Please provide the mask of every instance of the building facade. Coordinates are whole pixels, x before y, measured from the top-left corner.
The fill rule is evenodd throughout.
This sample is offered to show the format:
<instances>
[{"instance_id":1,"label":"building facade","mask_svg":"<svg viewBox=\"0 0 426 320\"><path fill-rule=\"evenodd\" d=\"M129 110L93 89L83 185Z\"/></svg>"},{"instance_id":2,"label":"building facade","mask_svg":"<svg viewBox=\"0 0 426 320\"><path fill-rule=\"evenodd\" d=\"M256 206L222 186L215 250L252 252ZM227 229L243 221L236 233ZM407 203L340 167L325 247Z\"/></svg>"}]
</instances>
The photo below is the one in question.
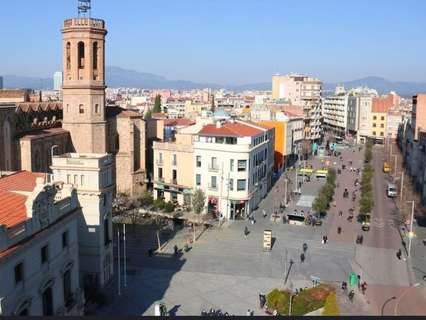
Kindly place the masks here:
<instances>
[{"instance_id":1,"label":"building facade","mask_svg":"<svg viewBox=\"0 0 426 320\"><path fill-rule=\"evenodd\" d=\"M0 315L16 316L83 315L84 297L80 284L79 270L78 221L81 212L76 193L71 185L60 183L45 183L44 175L22 171L0 179L0 272L1 276L0 287Z\"/></svg>"},{"instance_id":2,"label":"building facade","mask_svg":"<svg viewBox=\"0 0 426 320\"><path fill-rule=\"evenodd\" d=\"M201 188L206 195L206 211L221 219L231 219L246 218L259 204L271 187L274 161L274 130L264 128L258 125L240 121L230 121L223 123L219 122L204 126L194 138L194 145L195 189Z\"/></svg>"}]
</instances>

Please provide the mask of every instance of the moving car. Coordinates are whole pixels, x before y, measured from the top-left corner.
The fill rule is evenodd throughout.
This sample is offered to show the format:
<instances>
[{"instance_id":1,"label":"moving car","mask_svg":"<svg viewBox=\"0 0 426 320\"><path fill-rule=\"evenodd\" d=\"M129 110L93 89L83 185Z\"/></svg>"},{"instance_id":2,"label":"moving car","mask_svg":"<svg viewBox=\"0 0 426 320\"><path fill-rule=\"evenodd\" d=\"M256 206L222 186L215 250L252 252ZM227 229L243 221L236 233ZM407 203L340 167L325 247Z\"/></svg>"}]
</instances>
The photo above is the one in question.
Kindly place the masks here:
<instances>
[{"instance_id":1,"label":"moving car","mask_svg":"<svg viewBox=\"0 0 426 320\"><path fill-rule=\"evenodd\" d=\"M389 183L388 182L387 191L387 196L393 198L397 196L397 190L395 184Z\"/></svg>"},{"instance_id":2,"label":"moving car","mask_svg":"<svg viewBox=\"0 0 426 320\"><path fill-rule=\"evenodd\" d=\"M383 167L383 171L384 173L388 173L392 170L391 169L390 165L386 162L384 162Z\"/></svg>"}]
</instances>

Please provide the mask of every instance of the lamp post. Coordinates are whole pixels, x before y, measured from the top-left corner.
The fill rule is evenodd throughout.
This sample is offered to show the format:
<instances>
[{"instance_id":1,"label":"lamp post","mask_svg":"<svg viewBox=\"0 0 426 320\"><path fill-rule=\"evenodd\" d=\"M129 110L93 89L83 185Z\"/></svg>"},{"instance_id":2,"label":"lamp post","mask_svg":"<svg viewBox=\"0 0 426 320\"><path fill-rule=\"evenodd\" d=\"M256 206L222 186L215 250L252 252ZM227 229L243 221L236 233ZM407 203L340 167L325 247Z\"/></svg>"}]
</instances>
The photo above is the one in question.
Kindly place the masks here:
<instances>
[{"instance_id":1,"label":"lamp post","mask_svg":"<svg viewBox=\"0 0 426 320\"><path fill-rule=\"evenodd\" d=\"M413 228L414 212L414 208L415 204L414 200L412 201L408 201L406 202L411 202L412 204L411 216L410 221L410 230L408 235L409 241L408 253L408 257L411 257L411 250L412 238L414 237Z\"/></svg>"},{"instance_id":2,"label":"lamp post","mask_svg":"<svg viewBox=\"0 0 426 320\"><path fill-rule=\"evenodd\" d=\"M381 309L381 316L385 315L384 314L384 309L386 305L386 304L395 299L397 298L394 296L391 297L384 302Z\"/></svg>"}]
</instances>

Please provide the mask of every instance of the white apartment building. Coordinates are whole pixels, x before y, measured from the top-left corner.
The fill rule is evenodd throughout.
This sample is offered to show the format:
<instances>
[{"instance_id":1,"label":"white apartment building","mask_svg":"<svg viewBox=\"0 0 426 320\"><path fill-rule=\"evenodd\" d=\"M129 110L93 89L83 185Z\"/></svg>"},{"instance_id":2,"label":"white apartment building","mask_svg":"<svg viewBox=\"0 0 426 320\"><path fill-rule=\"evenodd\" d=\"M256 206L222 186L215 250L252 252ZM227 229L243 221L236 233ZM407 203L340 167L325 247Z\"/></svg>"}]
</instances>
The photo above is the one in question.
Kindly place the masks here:
<instances>
[{"instance_id":1,"label":"white apartment building","mask_svg":"<svg viewBox=\"0 0 426 320\"><path fill-rule=\"evenodd\" d=\"M195 188L199 188L205 191L207 211L220 218L231 219L245 218L254 210L266 195L271 186L274 160L274 131L246 122L231 120L227 122L218 122L203 127L194 138L193 142L195 175Z\"/></svg>"},{"instance_id":2,"label":"white apartment building","mask_svg":"<svg viewBox=\"0 0 426 320\"><path fill-rule=\"evenodd\" d=\"M358 119L359 123L357 134L357 143L365 143L367 138L371 136L371 121L370 117L372 110L373 98L375 97L372 95L363 95L358 97L359 113Z\"/></svg>"},{"instance_id":3,"label":"white apartment building","mask_svg":"<svg viewBox=\"0 0 426 320\"><path fill-rule=\"evenodd\" d=\"M285 155L287 160L291 160L292 156L296 157L301 147L301 144L304 138L304 120L302 115L294 114L289 111L283 111L275 113L275 121L281 121L286 122L286 129L285 145L286 143L285 151ZM287 165L290 163L287 161Z\"/></svg>"},{"instance_id":4,"label":"white apartment building","mask_svg":"<svg viewBox=\"0 0 426 320\"><path fill-rule=\"evenodd\" d=\"M81 212L75 189L70 184L58 183L45 183L44 174L21 171L0 179L0 315L15 316L83 315L84 301L84 295L80 287L79 268L78 233L78 222Z\"/></svg>"},{"instance_id":5,"label":"white apartment building","mask_svg":"<svg viewBox=\"0 0 426 320\"><path fill-rule=\"evenodd\" d=\"M399 126L403 121L403 117L401 112L397 111L389 111L386 118L387 123L386 124L387 128L386 129L387 137L391 138L392 139L396 139L397 137L398 130Z\"/></svg>"},{"instance_id":6,"label":"white apartment building","mask_svg":"<svg viewBox=\"0 0 426 320\"><path fill-rule=\"evenodd\" d=\"M52 156L52 163L53 181L64 182L67 184L72 184L76 190L79 204L81 207L82 213L79 218L78 229L78 236L80 263L80 273L85 289L90 288L102 287L111 280L113 272L112 220L112 199L115 186L112 177L112 172L113 160L111 155L107 154L87 154L70 153L66 154Z\"/></svg>"},{"instance_id":7,"label":"white apartment building","mask_svg":"<svg viewBox=\"0 0 426 320\"><path fill-rule=\"evenodd\" d=\"M182 118L185 117L186 104L185 101L181 101L183 102L168 102L163 105L162 106L162 112L167 113L169 118L172 119Z\"/></svg>"},{"instance_id":8,"label":"white apartment building","mask_svg":"<svg viewBox=\"0 0 426 320\"><path fill-rule=\"evenodd\" d=\"M336 137L344 138L347 132L348 114L348 108L349 96L345 94L343 95L334 95L323 98L322 103L322 111L324 128L328 131L333 133Z\"/></svg>"}]
</instances>

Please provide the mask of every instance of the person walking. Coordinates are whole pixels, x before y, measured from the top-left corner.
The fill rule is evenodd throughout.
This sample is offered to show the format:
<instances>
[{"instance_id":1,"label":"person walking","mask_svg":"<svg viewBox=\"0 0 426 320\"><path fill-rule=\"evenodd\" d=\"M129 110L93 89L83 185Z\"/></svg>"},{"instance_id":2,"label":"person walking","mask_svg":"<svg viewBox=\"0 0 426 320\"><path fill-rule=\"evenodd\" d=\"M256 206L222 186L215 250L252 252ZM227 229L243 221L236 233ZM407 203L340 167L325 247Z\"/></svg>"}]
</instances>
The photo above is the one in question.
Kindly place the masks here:
<instances>
[{"instance_id":1,"label":"person walking","mask_svg":"<svg viewBox=\"0 0 426 320\"><path fill-rule=\"evenodd\" d=\"M251 311L249 308L246 313L247 316L251 316Z\"/></svg>"},{"instance_id":2,"label":"person walking","mask_svg":"<svg viewBox=\"0 0 426 320\"><path fill-rule=\"evenodd\" d=\"M302 249L303 247L303 252L306 252L308 247L306 243L303 243Z\"/></svg>"},{"instance_id":3,"label":"person walking","mask_svg":"<svg viewBox=\"0 0 426 320\"><path fill-rule=\"evenodd\" d=\"M246 225L244 229L244 235L246 239L249 232L248 228Z\"/></svg>"},{"instance_id":4,"label":"person walking","mask_svg":"<svg viewBox=\"0 0 426 320\"><path fill-rule=\"evenodd\" d=\"M363 295L365 295L365 293L367 289L367 283L364 281L362 284L361 288L362 290Z\"/></svg>"},{"instance_id":5,"label":"person walking","mask_svg":"<svg viewBox=\"0 0 426 320\"><path fill-rule=\"evenodd\" d=\"M304 253L301 253L300 257L301 263L304 263L305 259L305 257Z\"/></svg>"}]
</instances>

